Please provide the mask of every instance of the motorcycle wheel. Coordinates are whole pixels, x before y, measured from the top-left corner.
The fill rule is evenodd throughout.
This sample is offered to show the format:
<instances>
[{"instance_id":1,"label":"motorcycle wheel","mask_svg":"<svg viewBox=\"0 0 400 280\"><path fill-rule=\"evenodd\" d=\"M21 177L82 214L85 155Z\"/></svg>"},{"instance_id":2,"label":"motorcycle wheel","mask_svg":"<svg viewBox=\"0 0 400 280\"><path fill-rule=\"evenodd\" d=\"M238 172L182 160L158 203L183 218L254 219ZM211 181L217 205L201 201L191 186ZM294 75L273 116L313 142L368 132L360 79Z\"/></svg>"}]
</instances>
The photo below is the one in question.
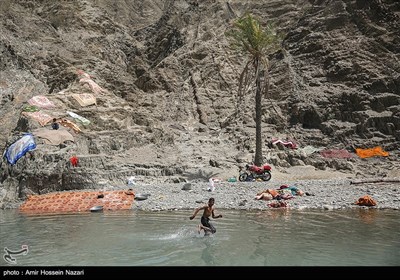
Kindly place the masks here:
<instances>
[{"instance_id":1,"label":"motorcycle wheel","mask_svg":"<svg viewBox=\"0 0 400 280\"><path fill-rule=\"evenodd\" d=\"M269 181L270 180L272 176L270 172L268 171L264 172L264 173L262 177L262 180L265 181Z\"/></svg>"},{"instance_id":2,"label":"motorcycle wheel","mask_svg":"<svg viewBox=\"0 0 400 280\"><path fill-rule=\"evenodd\" d=\"M247 180L248 174L247 173L243 173L239 175L239 181L241 182L245 182Z\"/></svg>"}]
</instances>

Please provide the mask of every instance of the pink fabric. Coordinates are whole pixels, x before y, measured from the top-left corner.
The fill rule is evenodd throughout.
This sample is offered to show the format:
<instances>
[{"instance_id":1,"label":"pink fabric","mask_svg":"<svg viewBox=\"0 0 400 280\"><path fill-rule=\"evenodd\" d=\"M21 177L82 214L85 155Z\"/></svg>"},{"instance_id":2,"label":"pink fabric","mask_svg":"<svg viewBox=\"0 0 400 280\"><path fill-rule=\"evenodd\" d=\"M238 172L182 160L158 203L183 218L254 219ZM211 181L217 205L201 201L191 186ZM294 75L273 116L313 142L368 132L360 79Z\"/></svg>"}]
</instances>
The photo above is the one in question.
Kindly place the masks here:
<instances>
[{"instance_id":1,"label":"pink fabric","mask_svg":"<svg viewBox=\"0 0 400 280\"><path fill-rule=\"evenodd\" d=\"M297 144L292 141L276 139L273 139L271 143L275 145L280 144L286 147L288 147L292 149L296 149L297 148Z\"/></svg>"},{"instance_id":2,"label":"pink fabric","mask_svg":"<svg viewBox=\"0 0 400 280\"><path fill-rule=\"evenodd\" d=\"M56 107L53 102L52 102L46 97L42 95L37 95L39 96L35 96L28 100L28 103L33 106L35 106L46 109L51 109Z\"/></svg>"}]
</instances>

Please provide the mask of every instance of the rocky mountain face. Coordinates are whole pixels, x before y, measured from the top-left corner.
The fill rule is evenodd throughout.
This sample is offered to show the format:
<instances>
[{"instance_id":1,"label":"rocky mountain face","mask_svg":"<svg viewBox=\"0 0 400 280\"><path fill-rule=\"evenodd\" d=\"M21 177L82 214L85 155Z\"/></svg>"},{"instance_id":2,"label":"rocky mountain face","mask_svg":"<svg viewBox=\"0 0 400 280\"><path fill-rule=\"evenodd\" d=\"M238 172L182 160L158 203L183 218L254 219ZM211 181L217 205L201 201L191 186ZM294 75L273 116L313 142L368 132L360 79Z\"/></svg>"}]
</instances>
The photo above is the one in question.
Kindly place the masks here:
<instances>
[{"instance_id":1,"label":"rocky mountain face","mask_svg":"<svg viewBox=\"0 0 400 280\"><path fill-rule=\"evenodd\" d=\"M135 176L146 182L180 182L225 175L237 176L237 167L253 160L255 147L254 90L238 103L238 79L246 59L231 50L224 34L236 18L249 11L263 22L274 22L284 37L281 51L271 56L270 88L263 100L263 156L276 170L298 165L312 165L319 169L331 168L354 174L358 172L364 176L387 176L391 169L400 169L400 3L396 0L272 0L266 1L162 0L75 0L63 1L41 0L2 0L0 7L0 145L5 149L27 131L34 134L37 148L11 166L3 156L0 173L0 206L6 207L7 203L32 193L44 193L48 191L90 188L108 188L125 185L127 176ZM71 111L89 120L91 124L80 127L82 131L76 134L69 130L75 139L58 145L50 145L33 133L42 125L22 113L31 97L45 95L56 107L42 111L52 117L73 120L66 112ZM308 146L319 149L338 149L371 148L379 145L391 155L387 158L361 159L357 157L349 159L323 158L318 153L307 154L301 148ZM275 148L268 145L273 138L294 140L300 149ZM72 96L87 93L95 97L97 103L83 106ZM71 168L69 160L72 155L79 157L79 168ZM51 130L50 123L43 126Z\"/></svg>"}]
</instances>

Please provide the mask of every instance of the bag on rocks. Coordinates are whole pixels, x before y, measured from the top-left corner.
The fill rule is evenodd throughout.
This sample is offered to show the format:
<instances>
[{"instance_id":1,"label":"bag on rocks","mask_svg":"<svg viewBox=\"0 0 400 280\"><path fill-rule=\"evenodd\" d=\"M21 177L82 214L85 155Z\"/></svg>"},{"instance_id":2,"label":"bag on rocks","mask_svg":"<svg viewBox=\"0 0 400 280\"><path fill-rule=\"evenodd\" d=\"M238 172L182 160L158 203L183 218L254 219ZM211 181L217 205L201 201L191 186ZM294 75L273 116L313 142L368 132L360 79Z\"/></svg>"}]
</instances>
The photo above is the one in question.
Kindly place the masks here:
<instances>
[{"instance_id":1,"label":"bag on rocks","mask_svg":"<svg viewBox=\"0 0 400 280\"><path fill-rule=\"evenodd\" d=\"M356 204L360 206L375 206L377 205L376 201L369 196L367 195L364 196L359 198L355 203Z\"/></svg>"}]
</instances>

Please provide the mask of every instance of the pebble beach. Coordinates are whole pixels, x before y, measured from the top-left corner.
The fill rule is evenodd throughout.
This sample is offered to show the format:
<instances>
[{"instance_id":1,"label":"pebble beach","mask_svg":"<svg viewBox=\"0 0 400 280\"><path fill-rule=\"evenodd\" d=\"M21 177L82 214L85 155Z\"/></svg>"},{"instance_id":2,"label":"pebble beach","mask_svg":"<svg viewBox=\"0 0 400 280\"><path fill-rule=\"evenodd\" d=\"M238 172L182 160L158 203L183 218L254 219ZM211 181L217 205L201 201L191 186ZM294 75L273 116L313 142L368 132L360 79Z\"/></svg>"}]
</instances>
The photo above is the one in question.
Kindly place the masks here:
<instances>
[{"instance_id":1,"label":"pebble beach","mask_svg":"<svg viewBox=\"0 0 400 280\"><path fill-rule=\"evenodd\" d=\"M210 197L215 197L215 208L218 209L244 210L248 211L255 210L274 210L268 204L277 200L264 201L255 199L256 194L266 189L279 189L281 185L295 186L307 194L302 196L295 196L291 199L285 200L289 209L322 209L329 210L359 208L393 209L400 210L400 183L396 182L388 182L353 184L351 180L343 178L336 179L302 180L289 182L283 181L255 182L216 182L214 191L209 191L210 186L208 182L185 183L141 185L137 184L129 187L137 194L147 194L147 199L134 201L133 209L147 211L161 211L192 210L207 203ZM368 195L376 201L377 205L368 207L354 204L360 197Z\"/></svg>"}]
</instances>

